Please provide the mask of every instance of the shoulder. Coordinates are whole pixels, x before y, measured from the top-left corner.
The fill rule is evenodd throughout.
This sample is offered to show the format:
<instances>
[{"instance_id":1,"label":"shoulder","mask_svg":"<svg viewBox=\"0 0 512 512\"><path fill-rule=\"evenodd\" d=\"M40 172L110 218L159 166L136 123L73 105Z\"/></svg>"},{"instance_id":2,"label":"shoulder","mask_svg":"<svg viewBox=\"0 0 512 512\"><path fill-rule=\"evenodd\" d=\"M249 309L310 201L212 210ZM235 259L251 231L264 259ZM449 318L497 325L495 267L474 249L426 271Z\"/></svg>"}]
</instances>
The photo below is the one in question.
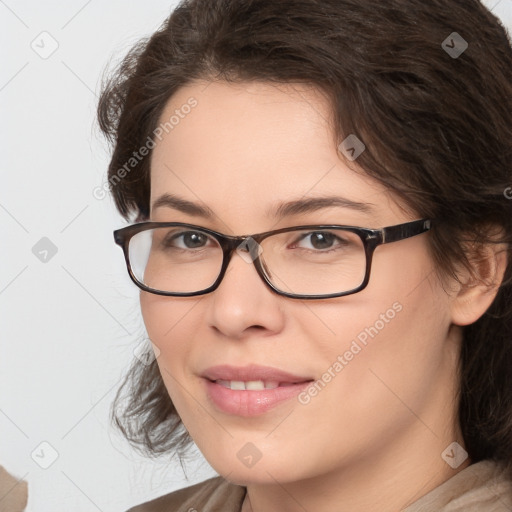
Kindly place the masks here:
<instances>
[{"instance_id":1,"label":"shoulder","mask_svg":"<svg viewBox=\"0 0 512 512\"><path fill-rule=\"evenodd\" d=\"M231 483L221 477L215 477L200 483L181 489L131 508L128 512L195 512L202 510L225 512L239 512L246 491L245 487L239 486Z\"/></svg>"},{"instance_id":2,"label":"shoulder","mask_svg":"<svg viewBox=\"0 0 512 512\"><path fill-rule=\"evenodd\" d=\"M510 512L512 508L512 475L507 467L492 460L483 460L469 466L420 499L410 506L406 508L404 512L426 512L434 510L441 512Z\"/></svg>"}]
</instances>

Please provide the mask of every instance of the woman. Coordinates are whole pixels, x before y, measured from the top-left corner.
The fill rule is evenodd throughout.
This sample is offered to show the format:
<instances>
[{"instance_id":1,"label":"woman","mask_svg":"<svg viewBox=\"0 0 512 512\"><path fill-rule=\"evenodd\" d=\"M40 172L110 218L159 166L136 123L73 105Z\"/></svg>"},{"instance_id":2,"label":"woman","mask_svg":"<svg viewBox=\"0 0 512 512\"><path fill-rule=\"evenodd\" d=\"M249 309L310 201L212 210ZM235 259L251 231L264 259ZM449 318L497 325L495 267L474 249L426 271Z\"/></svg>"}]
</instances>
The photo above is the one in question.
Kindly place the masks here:
<instances>
[{"instance_id":1,"label":"woman","mask_svg":"<svg viewBox=\"0 0 512 512\"><path fill-rule=\"evenodd\" d=\"M123 247L130 276L139 287L142 314L156 357L149 366L136 361L117 397L114 419L130 441L150 454L175 453L182 456L192 439L220 476L136 507L132 511L397 511L512 511L512 307L511 274L512 202L510 198L512 141L512 49L504 27L479 1L363 0L192 0L181 3L157 33L134 49L105 87L99 105L99 122L115 148L109 168L110 188L121 215L137 223L115 232L116 242Z\"/></svg>"}]
</instances>

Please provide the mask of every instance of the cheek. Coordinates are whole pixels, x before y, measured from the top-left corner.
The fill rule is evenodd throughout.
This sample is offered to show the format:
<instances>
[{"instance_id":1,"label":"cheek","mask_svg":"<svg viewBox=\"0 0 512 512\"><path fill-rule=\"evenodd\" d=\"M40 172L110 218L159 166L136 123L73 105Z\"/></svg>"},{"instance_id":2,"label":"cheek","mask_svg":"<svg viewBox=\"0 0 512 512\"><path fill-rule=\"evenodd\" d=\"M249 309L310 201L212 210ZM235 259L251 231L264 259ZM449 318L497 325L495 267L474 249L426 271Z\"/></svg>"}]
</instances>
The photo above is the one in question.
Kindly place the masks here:
<instances>
[{"instance_id":1,"label":"cheek","mask_svg":"<svg viewBox=\"0 0 512 512\"><path fill-rule=\"evenodd\" d=\"M455 362L456 348L447 339L450 326L448 298L431 267L430 260L420 254L413 257L406 252L394 256L394 262L384 254L375 261L369 287L362 292L335 303L320 305L312 310L332 332L332 336L324 336L321 342L312 327L313 323L303 323L300 328L306 332L309 343L308 352L323 361L321 381L326 383L324 392L320 382L320 393L326 400L313 398L314 407L325 407L342 417L350 410L350 417L368 420L348 423L347 428L355 425L356 430L373 430L383 428L385 423L399 416L411 416L403 402L414 410L421 409L434 382L439 381L439 375Z\"/></svg>"},{"instance_id":2,"label":"cheek","mask_svg":"<svg viewBox=\"0 0 512 512\"><path fill-rule=\"evenodd\" d=\"M143 292L141 292L140 299L141 311L148 336L155 345L161 350L164 348L164 341L167 331L172 328L173 322L173 310L163 298Z\"/></svg>"},{"instance_id":3,"label":"cheek","mask_svg":"<svg viewBox=\"0 0 512 512\"><path fill-rule=\"evenodd\" d=\"M434 270L432 262L426 250L415 250L415 245L421 247L420 240L411 240L409 244L404 244L404 252L389 254L382 252L376 262L373 283L376 294L386 298L382 303L399 305L400 309L375 338L375 357L372 353L372 363L382 369L392 382L396 383L409 395L407 386L421 391L426 379L437 371L445 353L447 336L450 325L450 303Z\"/></svg>"},{"instance_id":4,"label":"cheek","mask_svg":"<svg viewBox=\"0 0 512 512\"><path fill-rule=\"evenodd\" d=\"M201 301L196 298L175 298L158 296L142 292L140 298L141 311L148 335L153 344L157 346L160 351L158 362L160 366L165 365L166 370L173 373L185 367L181 363L191 349L194 336L194 326L198 326L199 319L194 318L199 309L195 306Z\"/></svg>"},{"instance_id":5,"label":"cheek","mask_svg":"<svg viewBox=\"0 0 512 512\"><path fill-rule=\"evenodd\" d=\"M304 394L293 418L302 432L312 432L307 454L314 462L316 453L325 453L322 464L335 466L342 457L357 457L362 453L375 453L384 444L388 444L413 425L424 428L412 411L422 417L433 401L433 383L444 382L446 325L439 311L441 306L434 300L431 283L425 281L414 291L396 290L384 300L367 300L363 303L342 303L332 307L332 314L323 316L323 320L335 328L335 335L307 348L308 359L316 361L319 372L318 384L311 394ZM293 442L301 436L291 428L287 432L276 428L271 437L272 441L293 452ZM326 410L330 421L319 426L318 418L326 417ZM319 341L310 328L307 339ZM329 450L325 448L325 438L329 438ZM305 322L301 328L307 329Z\"/></svg>"},{"instance_id":6,"label":"cheek","mask_svg":"<svg viewBox=\"0 0 512 512\"><path fill-rule=\"evenodd\" d=\"M200 325L201 318L198 314L200 308L195 306L201 301L196 298L181 298L163 297L142 292L140 296L141 310L148 335L153 344L157 346L160 351L157 362L161 375L168 393L173 404L186 427L192 422L187 420L193 414L197 406L189 393L183 391L189 387L192 376L186 363L190 360L194 339L198 337L195 333L196 327Z\"/></svg>"}]
</instances>

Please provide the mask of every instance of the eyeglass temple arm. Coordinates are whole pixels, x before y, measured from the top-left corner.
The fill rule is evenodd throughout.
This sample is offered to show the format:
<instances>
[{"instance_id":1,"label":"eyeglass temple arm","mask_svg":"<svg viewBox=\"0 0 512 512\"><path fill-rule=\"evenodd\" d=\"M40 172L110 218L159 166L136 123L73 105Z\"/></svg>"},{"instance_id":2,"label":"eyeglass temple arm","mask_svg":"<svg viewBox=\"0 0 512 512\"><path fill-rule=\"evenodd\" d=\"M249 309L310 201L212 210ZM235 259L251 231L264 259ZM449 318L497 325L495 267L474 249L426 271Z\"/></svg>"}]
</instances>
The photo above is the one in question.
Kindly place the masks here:
<instances>
[{"instance_id":1,"label":"eyeglass temple arm","mask_svg":"<svg viewBox=\"0 0 512 512\"><path fill-rule=\"evenodd\" d=\"M428 219L423 219L399 225L385 228L382 231L382 243L388 243L397 241L412 237L427 231L432 228L432 220Z\"/></svg>"}]
</instances>

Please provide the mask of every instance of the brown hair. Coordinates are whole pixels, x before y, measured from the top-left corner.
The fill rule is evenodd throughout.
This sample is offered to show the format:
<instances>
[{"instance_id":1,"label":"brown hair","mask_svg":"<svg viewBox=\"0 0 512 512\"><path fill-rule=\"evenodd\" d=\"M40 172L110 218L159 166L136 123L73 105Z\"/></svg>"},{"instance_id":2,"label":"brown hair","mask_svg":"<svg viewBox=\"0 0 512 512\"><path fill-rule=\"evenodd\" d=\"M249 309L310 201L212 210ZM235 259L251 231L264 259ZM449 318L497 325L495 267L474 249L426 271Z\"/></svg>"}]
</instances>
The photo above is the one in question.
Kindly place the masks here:
<instances>
[{"instance_id":1,"label":"brown hair","mask_svg":"<svg viewBox=\"0 0 512 512\"><path fill-rule=\"evenodd\" d=\"M494 243L488 226L501 226L501 242L507 243L508 264L503 282L491 307L477 322L464 328L460 362L461 371L459 416L465 444L473 463L486 458L504 462L512 473L512 201L505 196L512 196L512 51L510 39L500 21L477 0L389 0L382 2L363 0L192 0L181 2L157 32L134 47L104 87L98 107L99 126L114 146L108 172L111 179L154 132L165 104L178 89L194 80L261 81L310 84L326 94L332 106L335 137L340 141L349 134L356 134L367 146L356 162L363 170L395 192L419 216L439 220L429 239L434 261L441 272L455 276L455 264L469 265L464 242ZM170 451L182 455L190 440L169 397L155 362L146 367L136 359L113 403L112 418L132 444L151 456ZM125 218L145 219L149 218L150 172L148 155L118 181L109 180L116 207ZM469 44L460 56L448 51L460 35Z\"/></svg>"}]
</instances>

